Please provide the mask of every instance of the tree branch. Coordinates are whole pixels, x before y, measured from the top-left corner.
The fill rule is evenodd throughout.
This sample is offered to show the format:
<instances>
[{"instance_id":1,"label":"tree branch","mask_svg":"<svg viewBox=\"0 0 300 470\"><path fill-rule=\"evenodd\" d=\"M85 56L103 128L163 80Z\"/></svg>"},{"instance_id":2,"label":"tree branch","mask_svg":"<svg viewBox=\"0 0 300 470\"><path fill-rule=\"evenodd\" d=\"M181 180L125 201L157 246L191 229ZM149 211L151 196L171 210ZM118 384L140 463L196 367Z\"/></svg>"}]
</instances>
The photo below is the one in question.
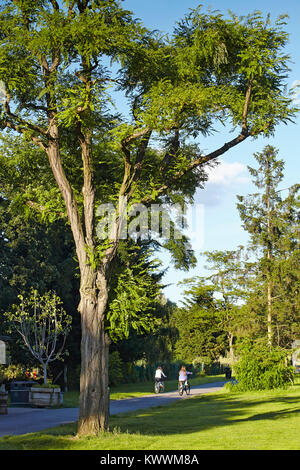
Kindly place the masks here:
<instances>
[{"instance_id":1,"label":"tree branch","mask_svg":"<svg viewBox=\"0 0 300 470\"><path fill-rule=\"evenodd\" d=\"M124 176L119 195L123 196L128 193L131 187L133 182L136 181L140 173L142 167L142 163L149 140L152 132L149 127L131 135L121 141L120 146L124 156ZM127 146L130 142L141 137L145 137L142 140L138 150L137 150L135 162L132 175L131 174L132 165L131 160L131 156L130 151ZM129 198L132 194L132 191L128 196Z\"/></svg>"},{"instance_id":2,"label":"tree branch","mask_svg":"<svg viewBox=\"0 0 300 470\"><path fill-rule=\"evenodd\" d=\"M246 133L248 132L248 128L247 121L249 107L252 90L252 82L253 84L252 78L249 82L248 87L246 93L244 106L243 110L242 121L242 133Z\"/></svg>"},{"instance_id":3,"label":"tree branch","mask_svg":"<svg viewBox=\"0 0 300 470\"><path fill-rule=\"evenodd\" d=\"M174 174L172 178L166 183L162 185L155 190L155 196L146 196L141 202L142 204L146 204L150 203L158 196L166 192L170 188L178 181L190 171L197 167L217 158L227 152L228 150L242 142L252 134L247 132L243 133L242 131L237 137L226 143L221 147L216 150L205 156L201 156L193 161L184 169Z\"/></svg>"},{"instance_id":4,"label":"tree branch","mask_svg":"<svg viewBox=\"0 0 300 470\"><path fill-rule=\"evenodd\" d=\"M122 140L122 145L125 145L131 142L131 141L141 137L148 133L150 130L149 126L148 128L147 126L146 128L134 134L133 134Z\"/></svg>"},{"instance_id":5,"label":"tree branch","mask_svg":"<svg viewBox=\"0 0 300 470\"><path fill-rule=\"evenodd\" d=\"M226 143L221 147L217 149L209 154L205 156L201 156L190 163L187 168L178 172L166 183L157 188L155 196L148 196L144 198L141 202L146 204L151 202L158 196L165 192L174 184L190 171L197 167L217 158L225 153L230 149L242 142L250 136L254 135L255 132L249 132L248 127L247 120L252 90L252 78L249 82L245 97L245 99L242 116L242 126L241 133L237 137ZM271 124L271 122L267 122L264 127L257 132L255 134L258 134L267 129Z\"/></svg>"},{"instance_id":6,"label":"tree branch","mask_svg":"<svg viewBox=\"0 0 300 470\"><path fill-rule=\"evenodd\" d=\"M75 14L74 13L74 7L75 1L71 1L69 2L68 11L68 18L72 16L71 15Z\"/></svg>"},{"instance_id":7,"label":"tree branch","mask_svg":"<svg viewBox=\"0 0 300 470\"><path fill-rule=\"evenodd\" d=\"M52 4L54 10L57 11L59 10L59 5L57 1L55 0L51 0L51 4Z\"/></svg>"},{"instance_id":8,"label":"tree branch","mask_svg":"<svg viewBox=\"0 0 300 470\"><path fill-rule=\"evenodd\" d=\"M175 127L175 134L173 140L172 138L171 151L168 151L163 159L160 170L164 175L172 160L173 159L175 158L180 146L179 139L179 129Z\"/></svg>"},{"instance_id":9,"label":"tree branch","mask_svg":"<svg viewBox=\"0 0 300 470\"><path fill-rule=\"evenodd\" d=\"M10 100L10 96L7 92L6 97L6 101L4 105L4 109L5 109L7 115L12 119L20 123L20 124L33 131L44 136L47 136L47 131L40 127L25 120L19 116L11 112L10 106L9 104Z\"/></svg>"},{"instance_id":10,"label":"tree branch","mask_svg":"<svg viewBox=\"0 0 300 470\"><path fill-rule=\"evenodd\" d=\"M19 133L26 134L28 130L29 129L20 126L8 120L0 120L0 127L6 128L5 127L12 129L13 130L14 130ZM45 151L46 151L47 147L47 145L41 140L37 137L33 135L31 135L30 138L35 144L39 146Z\"/></svg>"},{"instance_id":11,"label":"tree branch","mask_svg":"<svg viewBox=\"0 0 300 470\"><path fill-rule=\"evenodd\" d=\"M94 221L95 199L95 189L93 179L93 163L91 143L91 135L90 131L83 131L80 122L77 122L77 133L79 142L81 149L81 153L83 164L83 173L84 181L82 190L84 207L84 223L86 239L86 243L93 252L94 246Z\"/></svg>"},{"instance_id":12,"label":"tree branch","mask_svg":"<svg viewBox=\"0 0 300 470\"><path fill-rule=\"evenodd\" d=\"M29 200L28 200L24 203L29 207L30 207L35 210L41 213L45 213L43 212L47 211L46 207L41 205L36 202ZM58 214L60 217L64 217L67 215L63 212L59 212Z\"/></svg>"},{"instance_id":13,"label":"tree branch","mask_svg":"<svg viewBox=\"0 0 300 470\"><path fill-rule=\"evenodd\" d=\"M142 169L144 157L145 157L145 153L147 149L152 132L152 131L149 130L147 134L145 134L141 142L137 152L134 166L132 175L128 183L128 187L129 191L128 196L128 200L130 199L132 195L134 190L133 183L137 182L139 180Z\"/></svg>"}]
</instances>

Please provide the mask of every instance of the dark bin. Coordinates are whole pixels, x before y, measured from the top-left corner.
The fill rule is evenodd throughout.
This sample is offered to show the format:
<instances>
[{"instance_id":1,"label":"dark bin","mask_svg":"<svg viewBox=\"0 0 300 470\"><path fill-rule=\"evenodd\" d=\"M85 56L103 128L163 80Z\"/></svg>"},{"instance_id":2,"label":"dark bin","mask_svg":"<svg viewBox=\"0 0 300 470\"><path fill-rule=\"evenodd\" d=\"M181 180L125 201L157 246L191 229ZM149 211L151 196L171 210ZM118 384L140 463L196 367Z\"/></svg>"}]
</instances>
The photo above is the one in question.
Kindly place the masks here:
<instances>
[{"instance_id":1,"label":"dark bin","mask_svg":"<svg viewBox=\"0 0 300 470\"><path fill-rule=\"evenodd\" d=\"M232 373L230 367L225 367L225 375L226 379L230 379L232 375Z\"/></svg>"},{"instance_id":2,"label":"dark bin","mask_svg":"<svg viewBox=\"0 0 300 470\"><path fill-rule=\"evenodd\" d=\"M32 386L37 383L36 382L30 381L15 381L11 383L10 388L10 406L15 407L29 407L29 395L31 387Z\"/></svg>"}]
</instances>

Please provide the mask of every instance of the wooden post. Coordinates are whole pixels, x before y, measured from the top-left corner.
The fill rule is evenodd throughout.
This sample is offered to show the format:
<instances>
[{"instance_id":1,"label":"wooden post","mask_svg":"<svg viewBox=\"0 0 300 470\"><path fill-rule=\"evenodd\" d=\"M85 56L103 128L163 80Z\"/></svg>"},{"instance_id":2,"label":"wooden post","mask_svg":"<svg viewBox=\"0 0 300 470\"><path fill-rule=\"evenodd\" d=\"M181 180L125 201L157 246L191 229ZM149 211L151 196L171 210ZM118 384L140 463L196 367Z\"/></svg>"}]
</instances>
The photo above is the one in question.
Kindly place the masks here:
<instances>
[{"instance_id":1,"label":"wooden post","mask_svg":"<svg viewBox=\"0 0 300 470\"><path fill-rule=\"evenodd\" d=\"M8 397L8 393L5 389L5 387L3 384L0 388L0 415L8 414L7 403Z\"/></svg>"}]
</instances>

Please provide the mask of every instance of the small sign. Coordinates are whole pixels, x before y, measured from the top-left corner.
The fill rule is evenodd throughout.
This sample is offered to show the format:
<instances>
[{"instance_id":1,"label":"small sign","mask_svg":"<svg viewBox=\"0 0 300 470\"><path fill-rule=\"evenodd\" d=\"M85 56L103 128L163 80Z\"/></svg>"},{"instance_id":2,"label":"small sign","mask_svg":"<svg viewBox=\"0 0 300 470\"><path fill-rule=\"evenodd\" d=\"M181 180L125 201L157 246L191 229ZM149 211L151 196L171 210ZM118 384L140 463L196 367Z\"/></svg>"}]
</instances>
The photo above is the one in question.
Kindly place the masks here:
<instances>
[{"instance_id":1,"label":"small sign","mask_svg":"<svg viewBox=\"0 0 300 470\"><path fill-rule=\"evenodd\" d=\"M292 346L294 350L293 354L292 355L292 364L295 368L296 369L295 371L296 373L300 373L300 340L297 340L293 342Z\"/></svg>"},{"instance_id":2,"label":"small sign","mask_svg":"<svg viewBox=\"0 0 300 470\"><path fill-rule=\"evenodd\" d=\"M4 341L0 340L0 364L6 364L6 343Z\"/></svg>"}]
</instances>

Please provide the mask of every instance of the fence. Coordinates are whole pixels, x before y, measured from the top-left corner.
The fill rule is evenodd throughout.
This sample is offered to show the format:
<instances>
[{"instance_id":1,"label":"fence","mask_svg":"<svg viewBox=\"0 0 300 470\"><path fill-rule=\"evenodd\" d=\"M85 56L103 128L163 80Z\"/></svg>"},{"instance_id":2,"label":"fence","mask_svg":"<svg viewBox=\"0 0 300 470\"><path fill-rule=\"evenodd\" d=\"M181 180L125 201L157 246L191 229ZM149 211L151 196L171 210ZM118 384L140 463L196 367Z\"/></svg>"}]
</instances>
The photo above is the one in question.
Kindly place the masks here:
<instances>
[{"instance_id":1,"label":"fence","mask_svg":"<svg viewBox=\"0 0 300 470\"><path fill-rule=\"evenodd\" d=\"M132 365L127 363L123 365L123 375L125 383L153 381L155 375L155 371L158 365L162 367L165 374L169 380L177 380L179 371L182 363L177 363L161 363L156 365L141 365L143 366ZM216 375L225 374L225 370L226 364L220 364L218 361L209 365L201 365L195 368L192 364L185 364L186 368L194 374L201 372L203 372L207 375Z\"/></svg>"},{"instance_id":2,"label":"fence","mask_svg":"<svg viewBox=\"0 0 300 470\"><path fill-rule=\"evenodd\" d=\"M158 365L162 366L164 372L169 380L177 380L180 367L184 363L180 362L174 362L172 363L162 363L151 365L142 365L138 366L130 363L123 363L121 366L121 372L119 380L112 384L116 385L119 383L132 383L154 381L155 371ZM192 364L186 364L187 370L192 371L194 375L201 372L207 375L216 375L225 374L225 368L227 364L223 364L216 362L209 365L205 364L201 364L195 368ZM69 390L74 390L79 388L79 383L80 367L73 368L70 367L68 371L68 386Z\"/></svg>"}]
</instances>

